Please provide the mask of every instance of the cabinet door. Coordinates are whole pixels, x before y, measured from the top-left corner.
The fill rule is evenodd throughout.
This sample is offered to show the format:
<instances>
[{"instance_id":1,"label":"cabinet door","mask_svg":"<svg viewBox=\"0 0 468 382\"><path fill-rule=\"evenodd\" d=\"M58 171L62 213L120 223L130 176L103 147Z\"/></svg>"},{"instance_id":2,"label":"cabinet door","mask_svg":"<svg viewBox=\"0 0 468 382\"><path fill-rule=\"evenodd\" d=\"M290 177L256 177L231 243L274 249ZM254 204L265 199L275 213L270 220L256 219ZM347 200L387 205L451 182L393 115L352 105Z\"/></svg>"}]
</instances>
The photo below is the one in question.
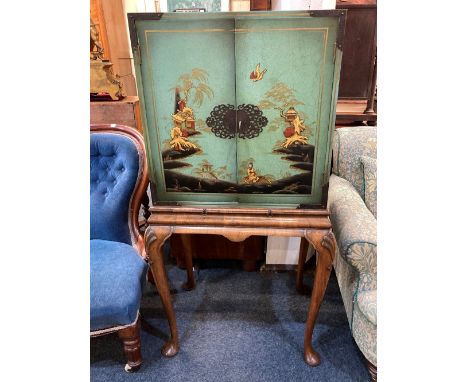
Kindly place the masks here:
<instances>
[{"instance_id":1,"label":"cabinet door","mask_svg":"<svg viewBox=\"0 0 468 382\"><path fill-rule=\"evenodd\" d=\"M213 133L213 126L209 128L206 121L217 105L226 105L228 117L235 123L235 93L234 24L233 20L196 20L189 22L162 19L147 29L143 28L139 40L144 42L142 46L142 78L145 102L149 107L146 111L148 140L150 139L152 168L157 168L155 182L159 201L203 200L203 194L210 193L221 194L213 197L215 201L229 201L235 198L228 193L222 195L231 185L236 183L236 145L235 134L219 130L218 135L223 135L223 140Z\"/></svg>"},{"instance_id":2,"label":"cabinet door","mask_svg":"<svg viewBox=\"0 0 468 382\"><path fill-rule=\"evenodd\" d=\"M287 199L304 204L313 195L319 198L321 190L319 185L324 172L330 115L331 86L324 86L333 82L334 70L334 48L336 20L318 20L314 18L270 20L266 18L251 18L236 19L235 55L236 59L236 101L239 109L257 108L267 122L261 130L249 135L238 136L237 156L240 197L241 202L273 202ZM260 129L251 122L251 129Z\"/></svg>"}]
</instances>

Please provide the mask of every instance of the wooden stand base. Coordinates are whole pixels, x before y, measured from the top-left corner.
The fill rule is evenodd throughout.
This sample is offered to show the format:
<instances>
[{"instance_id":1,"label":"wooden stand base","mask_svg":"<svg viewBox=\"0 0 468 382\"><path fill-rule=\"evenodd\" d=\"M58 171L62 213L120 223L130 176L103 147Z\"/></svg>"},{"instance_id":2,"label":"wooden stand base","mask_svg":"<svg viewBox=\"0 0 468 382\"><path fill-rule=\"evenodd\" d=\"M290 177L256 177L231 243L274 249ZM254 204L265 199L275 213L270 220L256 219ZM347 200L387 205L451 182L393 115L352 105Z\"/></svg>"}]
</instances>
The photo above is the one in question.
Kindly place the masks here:
<instances>
[{"instance_id":1,"label":"wooden stand base","mask_svg":"<svg viewBox=\"0 0 468 382\"><path fill-rule=\"evenodd\" d=\"M162 248L165 241L173 234L210 234L221 235L234 242L242 242L250 236L282 236L303 237L313 246L317 253L316 259L317 263L316 270L307 319L304 340L304 356L305 362L312 366L320 365L320 355L312 348L312 336L315 323L318 313L328 282L332 266L336 243L331 227L328 210L288 209L246 208L216 208L188 207L176 206L172 207L162 206L150 207L151 215L148 220L148 227L145 233L146 252L150 260L150 264L169 324L171 336L168 342L163 346L162 355L169 357L176 355L179 349L179 343L175 315L173 309L164 263ZM191 253L186 251L186 262L188 277L185 289L190 289L195 286Z\"/></svg>"}]
</instances>

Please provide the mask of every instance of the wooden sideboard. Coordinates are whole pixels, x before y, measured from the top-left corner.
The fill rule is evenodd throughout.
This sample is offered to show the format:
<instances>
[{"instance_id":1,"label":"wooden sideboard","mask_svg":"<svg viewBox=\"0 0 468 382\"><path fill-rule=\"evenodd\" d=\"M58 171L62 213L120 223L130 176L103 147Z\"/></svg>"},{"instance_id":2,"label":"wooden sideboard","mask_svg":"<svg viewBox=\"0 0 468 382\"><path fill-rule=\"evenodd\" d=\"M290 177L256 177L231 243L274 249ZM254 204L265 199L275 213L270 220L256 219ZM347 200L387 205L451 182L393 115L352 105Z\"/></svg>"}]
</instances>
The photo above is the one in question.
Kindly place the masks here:
<instances>
[{"instance_id":1,"label":"wooden sideboard","mask_svg":"<svg viewBox=\"0 0 468 382\"><path fill-rule=\"evenodd\" d=\"M120 124L136 128L140 132L142 133L139 98L135 96L128 96L123 99L118 101L98 101L90 102L90 120L91 124Z\"/></svg>"}]
</instances>

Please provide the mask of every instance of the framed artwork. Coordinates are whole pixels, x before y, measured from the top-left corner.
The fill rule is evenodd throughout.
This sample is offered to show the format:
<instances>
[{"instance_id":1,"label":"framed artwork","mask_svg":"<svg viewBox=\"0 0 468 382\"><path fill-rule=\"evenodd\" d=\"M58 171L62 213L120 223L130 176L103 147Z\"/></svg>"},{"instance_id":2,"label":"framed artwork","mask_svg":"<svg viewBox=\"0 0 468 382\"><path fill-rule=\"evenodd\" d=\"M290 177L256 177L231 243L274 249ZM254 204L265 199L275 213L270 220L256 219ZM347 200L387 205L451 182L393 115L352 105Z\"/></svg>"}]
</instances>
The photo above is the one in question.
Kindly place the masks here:
<instances>
[{"instance_id":1,"label":"framed artwork","mask_svg":"<svg viewBox=\"0 0 468 382\"><path fill-rule=\"evenodd\" d=\"M221 12L221 0L167 0L167 12L174 12L175 10L188 9L203 9L207 12Z\"/></svg>"}]
</instances>

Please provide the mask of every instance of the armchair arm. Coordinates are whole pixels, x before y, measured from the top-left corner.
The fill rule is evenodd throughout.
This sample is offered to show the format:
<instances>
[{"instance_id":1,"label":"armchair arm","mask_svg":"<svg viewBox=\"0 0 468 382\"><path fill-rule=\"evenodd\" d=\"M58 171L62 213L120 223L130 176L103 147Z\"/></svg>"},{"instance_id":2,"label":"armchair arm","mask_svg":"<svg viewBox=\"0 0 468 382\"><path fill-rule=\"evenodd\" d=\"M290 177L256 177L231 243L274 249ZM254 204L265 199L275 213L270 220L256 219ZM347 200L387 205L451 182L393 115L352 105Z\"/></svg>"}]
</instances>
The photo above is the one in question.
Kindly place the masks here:
<instances>
[{"instance_id":1,"label":"armchair arm","mask_svg":"<svg viewBox=\"0 0 468 382\"><path fill-rule=\"evenodd\" d=\"M369 278L374 279L377 271L377 222L375 218L368 209L358 193L348 181L335 175L331 175L329 183L329 189L328 206L330 213L330 217L340 253L343 258L350 264L358 270L361 275L366 273ZM370 284L374 284L374 280L368 280Z\"/></svg>"}]
</instances>

